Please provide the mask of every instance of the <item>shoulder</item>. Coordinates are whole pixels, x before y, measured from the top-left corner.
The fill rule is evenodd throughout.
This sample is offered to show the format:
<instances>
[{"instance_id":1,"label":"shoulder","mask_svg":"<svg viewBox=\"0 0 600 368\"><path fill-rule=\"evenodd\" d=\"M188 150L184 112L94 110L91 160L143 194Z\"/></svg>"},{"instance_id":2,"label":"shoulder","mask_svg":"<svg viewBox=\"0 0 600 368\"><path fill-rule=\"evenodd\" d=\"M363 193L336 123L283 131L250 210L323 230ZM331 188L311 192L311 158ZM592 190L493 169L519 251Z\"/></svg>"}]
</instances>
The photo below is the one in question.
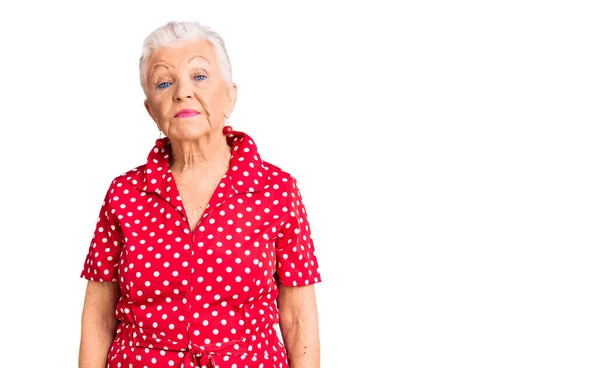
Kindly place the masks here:
<instances>
[{"instance_id":1,"label":"shoulder","mask_svg":"<svg viewBox=\"0 0 600 368\"><path fill-rule=\"evenodd\" d=\"M287 201L301 200L301 195L296 176L284 169L271 163L263 161L263 167L267 170L268 182L269 187L273 189L275 193L283 197Z\"/></svg>"},{"instance_id":2,"label":"shoulder","mask_svg":"<svg viewBox=\"0 0 600 368\"><path fill-rule=\"evenodd\" d=\"M121 173L113 178L111 185L119 187L129 184L136 184L136 182L143 179L143 175L145 175L146 169L146 164L143 164Z\"/></svg>"},{"instance_id":3,"label":"shoulder","mask_svg":"<svg viewBox=\"0 0 600 368\"><path fill-rule=\"evenodd\" d=\"M267 173L267 176L269 180L269 185L276 188L280 186L284 188L289 188L293 183L295 184L296 180L295 176L288 171L276 165L266 161L263 161L263 166Z\"/></svg>"},{"instance_id":4,"label":"shoulder","mask_svg":"<svg viewBox=\"0 0 600 368\"><path fill-rule=\"evenodd\" d=\"M112 198L116 196L129 193L135 186L139 182L143 180L143 176L146 168L146 164L143 164L136 167L121 173L114 177L113 178L110 183L107 194L108 202L112 202Z\"/></svg>"}]
</instances>

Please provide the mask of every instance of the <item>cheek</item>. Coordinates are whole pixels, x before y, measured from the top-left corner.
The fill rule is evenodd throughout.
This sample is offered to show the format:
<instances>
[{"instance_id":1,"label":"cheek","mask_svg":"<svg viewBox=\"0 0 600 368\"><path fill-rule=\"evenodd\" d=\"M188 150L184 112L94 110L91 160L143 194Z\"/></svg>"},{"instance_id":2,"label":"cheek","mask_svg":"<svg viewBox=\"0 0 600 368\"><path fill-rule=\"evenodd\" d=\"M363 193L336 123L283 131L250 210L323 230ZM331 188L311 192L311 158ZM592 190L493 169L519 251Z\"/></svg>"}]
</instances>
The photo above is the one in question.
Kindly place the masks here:
<instances>
[{"instance_id":1,"label":"cheek","mask_svg":"<svg viewBox=\"0 0 600 368\"><path fill-rule=\"evenodd\" d=\"M170 111L171 105L168 98L166 94L162 94L162 95L156 98L153 102L154 110L158 118L162 119L168 115Z\"/></svg>"},{"instance_id":2,"label":"cheek","mask_svg":"<svg viewBox=\"0 0 600 368\"><path fill-rule=\"evenodd\" d=\"M203 95L204 98L202 99L209 109L213 111L220 111L224 108L226 100L225 95L222 90L216 90Z\"/></svg>"}]
</instances>

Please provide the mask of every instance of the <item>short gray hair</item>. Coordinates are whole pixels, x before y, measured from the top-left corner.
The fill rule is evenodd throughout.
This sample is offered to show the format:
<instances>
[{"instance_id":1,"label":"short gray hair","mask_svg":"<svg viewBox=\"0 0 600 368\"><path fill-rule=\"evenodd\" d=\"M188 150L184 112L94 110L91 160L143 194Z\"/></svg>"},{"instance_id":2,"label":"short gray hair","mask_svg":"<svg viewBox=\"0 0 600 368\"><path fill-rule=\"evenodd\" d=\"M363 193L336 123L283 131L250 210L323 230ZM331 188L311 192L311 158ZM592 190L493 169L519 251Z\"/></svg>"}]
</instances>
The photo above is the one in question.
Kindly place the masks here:
<instances>
[{"instance_id":1,"label":"short gray hair","mask_svg":"<svg viewBox=\"0 0 600 368\"><path fill-rule=\"evenodd\" d=\"M221 72L226 82L232 82L232 74L231 63L222 37L218 33L208 26L202 25L197 22L180 22L172 21L158 28L148 35L144 41L142 53L139 61L140 77L140 82L142 87L146 92L146 66L148 58L152 52L163 47L175 47L188 40L208 40L213 45Z\"/></svg>"}]
</instances>

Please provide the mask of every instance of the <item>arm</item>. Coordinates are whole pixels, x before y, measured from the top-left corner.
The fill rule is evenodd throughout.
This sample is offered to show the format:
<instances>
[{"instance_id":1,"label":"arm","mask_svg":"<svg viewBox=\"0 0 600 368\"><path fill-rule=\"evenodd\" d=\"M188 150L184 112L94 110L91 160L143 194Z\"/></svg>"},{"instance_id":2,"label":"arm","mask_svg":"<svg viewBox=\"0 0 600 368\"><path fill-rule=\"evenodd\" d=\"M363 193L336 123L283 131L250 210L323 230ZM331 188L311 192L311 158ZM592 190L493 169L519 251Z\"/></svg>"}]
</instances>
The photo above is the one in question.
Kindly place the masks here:
<instances>
[{"instance_id":1,"label":"arm","mask_svg":"<svg viewBox=\"0 0 600 368\"><path fill-rule=\"evenodd\" d=\"M293 286L286 286L279 284L280 290L277 299L280 317L280 326L282 335L287 352L290 365L290 368L320 368L320 348L317 307L314 289L314 285L303 286L299 287Z\"/></svg>"},{"instance_id":2,"label":"arm","mask_svg":"<svg viewBox=\"0 0 600 368\"><path fill-rule=\"evenodd\" d=\"M79 368L105 368L107 365L107 357L110 346L114 338L117 325L117 321L114 315L114 310L120 294L117 282L98 282L88 281L82 314L81 327L81 337L79 353Z\"/></svg>"}]
</instances>

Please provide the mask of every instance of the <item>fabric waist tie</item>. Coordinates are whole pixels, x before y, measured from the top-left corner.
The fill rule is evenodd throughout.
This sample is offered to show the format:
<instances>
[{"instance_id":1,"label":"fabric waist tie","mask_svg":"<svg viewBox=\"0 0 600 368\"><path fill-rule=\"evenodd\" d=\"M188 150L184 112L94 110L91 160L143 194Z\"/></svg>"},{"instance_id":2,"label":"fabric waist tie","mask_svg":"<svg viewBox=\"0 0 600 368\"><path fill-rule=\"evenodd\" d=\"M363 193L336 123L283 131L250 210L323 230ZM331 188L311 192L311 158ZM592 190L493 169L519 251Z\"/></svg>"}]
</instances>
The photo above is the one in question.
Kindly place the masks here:
<instances>
[{"instance_id":1,"label":"fabric waist tie","mask_svg":"<svg viewBox=\"0 0 600 368\"><path fill-rule=\"evenodd\" d=\"M185 354L184 358L186 363L191 363L212 368L216 366L213 355L226 355L239 356L247 354L247 341L243 338L223 343L218 343L201 345L197 345L190 342L186 345L185 343L172 340L168 338L159 336L155 333L150 332L129 323L123 323L122 326L130 337L134 347L138 347L168 351L181 352Z\"/></svg>"}]
</instances>

